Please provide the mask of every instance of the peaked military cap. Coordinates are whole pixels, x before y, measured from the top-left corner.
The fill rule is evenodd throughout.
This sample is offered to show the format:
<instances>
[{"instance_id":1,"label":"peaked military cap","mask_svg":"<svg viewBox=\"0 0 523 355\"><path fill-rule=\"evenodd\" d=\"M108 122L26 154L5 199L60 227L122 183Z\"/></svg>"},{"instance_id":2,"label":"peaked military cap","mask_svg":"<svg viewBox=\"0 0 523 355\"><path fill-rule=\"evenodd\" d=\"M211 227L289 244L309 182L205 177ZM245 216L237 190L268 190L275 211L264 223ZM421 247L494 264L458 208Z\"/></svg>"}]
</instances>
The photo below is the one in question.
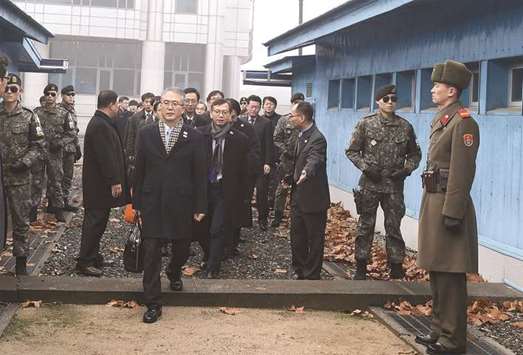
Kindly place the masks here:
<instances>
[{"instance_id":1,"label":"peaked military cap","mask_svg":"<svg viewBox=\"0 0 523 355\"><path fill-rule=\"evenodd\" d=\"M391 84L380 87L376 91L375 96L375 100L378 101L380 100L387 95L392 94L396 94L396 86Z\"/></svg>"},{"instance_id":2,"label":"peaked military cap","mask_svg":"<svg viewBox=\"0 0 523 355\"><path fill-rule=\"evenodd\" d=\"M295 101L304 101L305 99L304 94L300 92L296 92L298 93L293 94L290 101L292 102L290 103L295 103Z\"/></svg>"},{"instance_id":3,"label":"peaked military cap","mask_svg":"<svg viewBox=\"0 0 523 355\"><path fill-rule=\"evenodd\" d=\"M45 94L51 91L53 91L58 92L58 88L56 84L50 83L49 84L45 86L43 93Z\"/></svg>"},{"instance_id":4,"label":"peaked military cap","mask_svg":"<svg viewBox=\"0 0 523 355\"><path fill-rule=\"evenodd\" d=\"M1 56L0 59L0 78L4 78L6 75L7 71L8 61L6 57Z\"/></svg>"},{"instance_id":5,"label":"peaked military cap","mask_svg":"<svg viewBox=\"0 0 523 355\"><path fill-rule=\"evenodd\" d=\"M11 73L6 77L8 77L7 84L8 85L13 85L15 84L21 86L22 84L22 82L19 76L13 73Z\"/></svg>"},{"instance_id":6,"label":"peaked military cap","mask_svg":"<svg viewBox=\"0 0 523 355\"><path fill-rule=\"evenodd\" d=\"M75 92L74 87L71 85L69 85L62 88L61 93L63 95L67 95Z\"/></svg>"},{"instance_id":7,"label":"peaked military cap","mask_svg":"<svg viewBox=\"0 0 523 355\"><path fill-rule=\"evenodd\" d=\"M437 82L447 84L455 87L462 90L468 87L470 80L472 76L472 72L462 63L455 61L451 60L447 60L444 64L437 64L434 66L431 78L432 82Z\"/></svg>"}]
</instances>

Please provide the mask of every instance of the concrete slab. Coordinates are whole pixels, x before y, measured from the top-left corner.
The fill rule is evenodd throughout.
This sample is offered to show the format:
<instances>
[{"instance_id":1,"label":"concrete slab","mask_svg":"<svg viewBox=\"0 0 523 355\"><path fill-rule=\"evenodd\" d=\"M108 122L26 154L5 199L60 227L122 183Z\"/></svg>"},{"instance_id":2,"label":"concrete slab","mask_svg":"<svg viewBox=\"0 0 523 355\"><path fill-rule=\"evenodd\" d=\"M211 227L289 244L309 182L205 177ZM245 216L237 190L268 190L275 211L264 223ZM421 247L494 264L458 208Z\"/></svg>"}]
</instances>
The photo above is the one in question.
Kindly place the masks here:
<instances>
[{"instance_id":1,"label":"concrete slab","mask_svg":"<svg viewBox=\"0 0 523 355\"><path fill-rule=\"evenodd\" d=\"M0 297L2 302L17 302L18 298L17 291L18 293L17 283L17 279L12 276L0 276Z\"/></svg>"}]
</instances>

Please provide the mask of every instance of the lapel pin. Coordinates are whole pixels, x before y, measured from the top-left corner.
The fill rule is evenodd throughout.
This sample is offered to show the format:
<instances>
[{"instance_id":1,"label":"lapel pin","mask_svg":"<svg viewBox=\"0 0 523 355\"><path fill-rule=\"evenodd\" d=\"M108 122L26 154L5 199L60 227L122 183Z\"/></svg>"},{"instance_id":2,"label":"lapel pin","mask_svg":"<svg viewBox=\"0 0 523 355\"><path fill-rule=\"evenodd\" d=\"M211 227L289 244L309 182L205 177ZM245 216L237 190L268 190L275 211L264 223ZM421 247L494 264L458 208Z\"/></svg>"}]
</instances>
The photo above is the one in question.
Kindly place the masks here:
<instances>
[{"instance_id":1,"label":"lapel pin","mask_svg":"<svg viewBox=\"0 0 523 355\"><path fill-rule=\"evenodd\" d=\"M370 142L372 146L375 146L377 143L377 141L373 139L374 140L370 140L372 141Z\"/></svg>"}]
</instances>

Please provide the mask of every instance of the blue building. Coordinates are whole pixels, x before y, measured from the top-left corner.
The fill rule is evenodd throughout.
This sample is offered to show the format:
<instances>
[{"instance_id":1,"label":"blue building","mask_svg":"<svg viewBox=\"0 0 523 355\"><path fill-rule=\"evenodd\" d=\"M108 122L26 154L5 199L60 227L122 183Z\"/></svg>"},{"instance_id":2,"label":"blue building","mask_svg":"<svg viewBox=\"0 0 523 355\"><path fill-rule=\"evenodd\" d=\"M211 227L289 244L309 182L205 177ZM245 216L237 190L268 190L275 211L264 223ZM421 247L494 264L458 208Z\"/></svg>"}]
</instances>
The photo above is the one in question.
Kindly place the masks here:
<instances>
[{"instance_id":1,"label":"blue building","mask_svg":"<svg viewBox=\"0 0 523 355\"><path fill-rule=\"evenodd\" d=\"M2 0L0 3L0 55L8 57L9 63L8 71L16 73L28 72L33 73L65 73L68 66L68 61L60 59L52 59L44 58L39 52L35 43L47 44L50 38L54 37L54 35L9 0Z\"/></svg>"},{"instance_id":2,"label":"blue building","mask_svg":"<svg viewBox=\"0 0 523 355\"><path fill-rule=\"evenodd\" d=\"M480 273L492 281L502 281L519 288L523 288L523 116L522 112L523 74L523 3L519 0L462 0L458 1L414 0L352 0L267 42L269 56L313 44L317 47L314 58L287 57L266 66L274 73L293 73L292 90L304 92L315 103L317 123L328 139L328 172L334 198L343 201L346 207L353 209L350 192L357 184L360 173L345 156L344 152L357 120L375 109L374 90L387 83L395 83L399 90L398 114L409 120L415 128L424 156L421 167L407 179L405 192L407 215L402 226L407 245L416 249L417 222L422 191L420 177L426 155L430 121L436 111L431 101L431 73L433 65L451 58L465 63L474 73L470 88L462 94L462 102L471 109L481 128L481 142L472 194L476 206L480 239Z\"/></svg>"}]
</instances>

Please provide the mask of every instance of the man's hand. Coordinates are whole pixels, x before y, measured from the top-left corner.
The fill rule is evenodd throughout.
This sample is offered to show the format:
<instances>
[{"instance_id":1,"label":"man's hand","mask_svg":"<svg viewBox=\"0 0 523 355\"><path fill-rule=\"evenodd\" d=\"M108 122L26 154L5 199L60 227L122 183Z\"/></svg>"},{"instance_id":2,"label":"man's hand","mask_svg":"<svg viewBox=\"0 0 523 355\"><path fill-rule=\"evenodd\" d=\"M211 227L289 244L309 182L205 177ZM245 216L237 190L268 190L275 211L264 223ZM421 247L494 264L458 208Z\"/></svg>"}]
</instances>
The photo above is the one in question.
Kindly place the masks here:
<instances>
[{"instance_id":1,"label":"man's hand","mask_svg":"<svg viewBox=\"0 0 523 355\"><path fill-rule=\"evenodd\" d=\"M370 167L366 169L363 172L370 180L376 183L378 183L381 179L381 175L379 171L376 167Z\"/></svg>"},{"instance_id":2,"label":"man's hand","mask_svg":"<svg viewBox=\"0 0 523 355\"><path fill-rule=\"evenodd\" d=\"M445 228L450 231L455 233L460 231L462 223L462 220L446 216L444 216L444 220L443 220Z\"/></svg>"},{"instance_id":3,"label":"man's hand","mask_svg":"<svg viewBox=\"0 0 523 355\"><path fill-rule=\"evenodd\" d=\"M271 169L270 165L266 164L265 164L263 168L264 168L264 175L266 175L270 174Z\"/></svg>"},{"instance_id":4,"label":"man's hand","mask_svg":"<svg viewBox=\"0 0 523 355\"><path fill-rule=\"evenodd\" d=\"M121 196L122 192L122 185L120 184L116 184L118 185L112 185L111 187L111 191L113 198L117 198Z\"/></svg>"},{"instance_id":5,"label":"man's hand","mask_svg":"<svg viewBox=\"0 0 523 355\"><path fill-rule=\"evenodd\" d=\"M307 176L307 174L305 170L302 170L301 174L297 182L297 185L301 184L302 182L306 180Z\"/></svg>"},{"instance_id":6,"label":"man's hand","mask_svg":"<svg viewBox=\"0 0 523 355\"><path fill-rule=\"evenodd\" d=\"M205 215L206 214L200 213L195 213L193 216L194 220L198 222L200 222L204 219Z\"/></svg>"},{"instance_id":7,"label":"man's hand","mask_svg":"<svg viewBox=\"0 0 523 355\"><path fill-rule=\"evenodd\" d=\"M393 180L402 180L406 178L410 173L404 168L393 171L390 176L390 178Z\"/></svg>"},{"instance_id":8,"label":"man's hand","mask_svg":"<svg viewBox=\"0 0 523 355\"><path fill-rule=\"evenodd\" d=\"M81 159L82 158L82 154L81 149L79 145L76 145L75 150L75 161L77 161Z\"/></svg>"},{"instance_id":9,"label":"man's hand","mask_svg":"<svg viewBox=\"0 0 523 355\"><path fill-rule=\"evenodd\" d=\"M9 165L9 170L15 173L20 173L25 171L29 169L28 168L23 161L19 160Z\"/></svg>"}]
</instances>

